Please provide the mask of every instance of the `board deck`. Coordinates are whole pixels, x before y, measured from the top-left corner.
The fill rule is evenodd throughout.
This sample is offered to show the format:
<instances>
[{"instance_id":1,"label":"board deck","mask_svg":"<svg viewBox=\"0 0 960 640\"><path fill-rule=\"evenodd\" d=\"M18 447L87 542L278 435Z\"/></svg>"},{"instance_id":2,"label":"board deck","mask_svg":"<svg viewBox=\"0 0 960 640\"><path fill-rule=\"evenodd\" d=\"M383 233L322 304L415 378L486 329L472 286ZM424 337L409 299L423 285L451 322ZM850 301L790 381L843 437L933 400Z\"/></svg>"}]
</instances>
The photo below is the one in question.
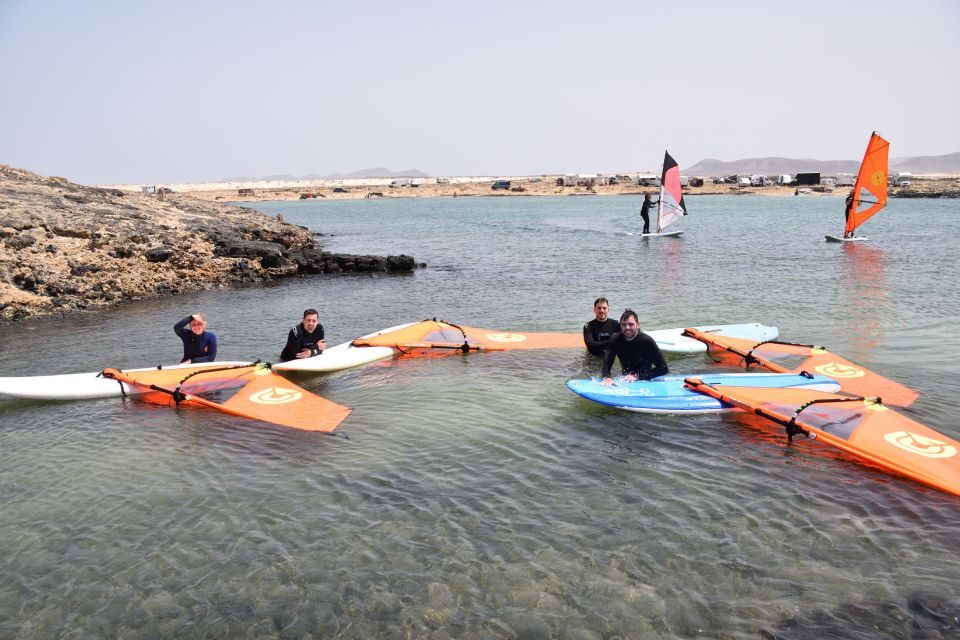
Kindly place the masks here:
<instances>
[{"instance_id":1,"label":"board deck","mask_svg":"<svg viewBox=\"0 0 960 640\"><path fill-rule=\"evenodd\" d=\"M684 375L669 374L648 381L618 382L611 386L604 386L599 379L579 379L567 381L567 385L570 390L584 398L600 404L635 412L667 414L684 414L711 413L734 410L731 406L709 396L687 389L683 379L694 377L716 386L724 385L746 387L785 388L803 388L831 392L839 390L839 384L831 378L817 374L811 378L797 374L743 373L732 374Z\"/></svg>"},{"instance_id":2,"label":"board deck","mask_svg":"<svg viewBox=\"0 0 960 640\"><path fill-rule=\"evenodd\" d=\"M655 233L650 233L640 234L643 238L650 237L679 237L685 232L681 230L674 231Z\"/></svg>"},{"instance_id":3,"label":"board deck","mask_svg":"<svg viewBox=\"0 0 960 640\"><path fill-rule=\"evenodd\" d=\"M857 236L849 238L833 236L831 235L825 235L826 242L841 243L855 242L866 241L870 239L863 236Z\"/></svg>"},{"instance_id":4,"label":"board deck","mask_svg":"<svg viewBox=\"0 0 960 640\"><path fill-rule=\"evenodd\" d=\"M685 328L675 328L648 331L644 331L653 338L663 352L681 354L706 353L707 347L703 342L682 335ZM778 337L779 331L777 327L754 323L744 323L740 324L714 325L697 326L697 329L705 333L714 333L730 337L734 337L758 341L773 340Z\"/></svg>"}]
</instances>

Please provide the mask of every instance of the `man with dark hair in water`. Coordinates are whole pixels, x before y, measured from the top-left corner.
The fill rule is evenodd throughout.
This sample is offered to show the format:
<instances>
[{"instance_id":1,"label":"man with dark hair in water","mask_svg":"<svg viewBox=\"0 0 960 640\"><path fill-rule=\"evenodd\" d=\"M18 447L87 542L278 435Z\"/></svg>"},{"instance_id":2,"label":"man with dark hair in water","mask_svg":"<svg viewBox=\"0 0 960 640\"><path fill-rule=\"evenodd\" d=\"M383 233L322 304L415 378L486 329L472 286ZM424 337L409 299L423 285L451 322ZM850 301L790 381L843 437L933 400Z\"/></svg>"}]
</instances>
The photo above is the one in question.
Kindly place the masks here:
<instances>
[{"instance_id":1,"label":"man with dark hair in water","mask_svg":"<svg viewBox=\"0 0 960 640\"><path fill-rule=\"evenodd\" d=\"M608 317L609 304L607 298L599 297L593 303L595 318L584 325L583 330L584 343L591 354L597 356L603 356L607 343L615 334L620 332L619 324L614 320Z\"/></svg>"},{"instance_id":2,"label":"man with dark hair in water","mask_svg":"<svg viewBox=\"0 0 960 640\"><path fill-rule=\"evenodd\" d=\"M319 313L314 309L307 309L303 315L303 321L289 332L287 342L281 354L281 361L285 362L290 360L308 358L321 354L325 348L324 329L319 322Z\"/></svg>"},{"instance_id":3,"label":"man with dark hair in water","mask_svg":"<svg viewBox=\"0 0 960 640\"><path fill-rule=\"evenodd\" d=\"M621 332L608 343L602 371L603 385L610 386L613 382L611 375L614 360L619 357L624 381L647 380L668 373L668 368L659 347L654 339L641 331L637 314L628 308L621 316L620 321Z\"/></svg>"}]
</instances>

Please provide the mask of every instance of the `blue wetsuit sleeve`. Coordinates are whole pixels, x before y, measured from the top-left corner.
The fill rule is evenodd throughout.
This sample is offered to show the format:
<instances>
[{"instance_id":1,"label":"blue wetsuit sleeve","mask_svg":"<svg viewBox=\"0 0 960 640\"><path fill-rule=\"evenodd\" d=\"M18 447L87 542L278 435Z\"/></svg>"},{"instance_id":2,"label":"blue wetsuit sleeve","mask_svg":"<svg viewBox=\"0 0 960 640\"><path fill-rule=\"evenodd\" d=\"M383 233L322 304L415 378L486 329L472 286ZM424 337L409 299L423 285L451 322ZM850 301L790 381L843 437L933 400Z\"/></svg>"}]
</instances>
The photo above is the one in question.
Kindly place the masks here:
<instances>
[{"instance_id":1,"label":"blue wetsuit sleeve","mask_svg":"<svg viewBox=\"0 0 960 640\"><path fill-rule=\"evenodd\" d=\"M212 333L208 333L207 335L209 350L208 356L206 362L212 362L215 360L217 353L217 339L216 335Z\"/></svg>"},{"instance_id":2,"label":"blue wetsuit sleeve","mask_svg":"<svg viewBox=\"0 0 960 640\"><path fill-rule=\"evenodd\" d=\"M174 331L176 335L182 338L186 334L185 328L192 320L192 315L191 315L178 322L174 326Z\"/></svg>"}]
</instances>

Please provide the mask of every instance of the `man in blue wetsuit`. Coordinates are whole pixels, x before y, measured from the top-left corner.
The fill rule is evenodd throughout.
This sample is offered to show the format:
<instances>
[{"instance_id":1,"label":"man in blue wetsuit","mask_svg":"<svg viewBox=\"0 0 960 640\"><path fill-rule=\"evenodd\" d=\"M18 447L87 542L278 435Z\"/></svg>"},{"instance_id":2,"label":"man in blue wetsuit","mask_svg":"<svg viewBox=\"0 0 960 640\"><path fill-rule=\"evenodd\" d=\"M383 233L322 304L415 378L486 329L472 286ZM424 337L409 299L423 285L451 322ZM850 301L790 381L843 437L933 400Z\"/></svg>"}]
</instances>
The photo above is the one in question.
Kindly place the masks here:
<instances>
[{"instance_id":1,"label":"man in blue wetsuit","mask_svg":"<svg viewBox=\"0 0 960 640\"><path fill-rule=\"evenodd\" d=\"M607 344L615 334L620 332L620 326L616 321L608 317L609 304L606 298L600 297L595 300L594 305L595 318L584 325L583 330L584 342L590 354L597 356L603 356Z\"/></svg>"},{"instance_id":2,"label":"man in blue wetsuit","mask_svg":"<svg viewBox=\"0 0 960 640\"><path fill-rule=\"evenodd\" d=\"M668 368L659 347L653 338L641 332L637 315L634 311L626 309L620 319L621 333L615 335L608 344L602 371L603 385L609 386L613 383L611 372L615 359L619 357L624 381L647 380L668 373Z\"/></svg>"},{"instance_id":3,"label":"man in blue wetsuit","mask_svg":"<svg viewBox=\"0 0 960 640\"><path fill-rule=\"evenodd\" d=\"M325 348L324 329L319 322L319 313L314 309L307 309L303 315L303 321L289 332L286 344L281 354L281 361L285 362L290 360L308 358L321 354Z\"/></svg>"},{"instance_id":4,"label":"man in blue wetsuit","mask_svg":"<svg viewBox=\"0 0 960 640\"><path fill-rule=\"evenodd\" d=\"M205 330L206 325L204 313L195 313L180 321L174 325L174 330L177 336L182 340L184 349L182 363L199 363L214 362L217 352L217 339L214 333Z\"/></svg>"}]
</instances>

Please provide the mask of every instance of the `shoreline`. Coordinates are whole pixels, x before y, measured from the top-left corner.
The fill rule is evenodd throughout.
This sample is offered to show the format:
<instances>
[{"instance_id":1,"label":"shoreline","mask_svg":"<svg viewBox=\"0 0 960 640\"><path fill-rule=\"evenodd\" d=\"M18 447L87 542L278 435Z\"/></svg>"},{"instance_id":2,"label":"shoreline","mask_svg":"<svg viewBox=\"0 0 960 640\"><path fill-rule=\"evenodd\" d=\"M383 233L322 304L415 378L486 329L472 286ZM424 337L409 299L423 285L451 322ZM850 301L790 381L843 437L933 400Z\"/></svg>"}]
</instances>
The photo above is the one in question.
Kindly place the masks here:
<instances>
[{"instance_id":1,"label":"shoreline","mask_svg":"<svg viewBox=\"0 0 960 640\"><path fill-rule=\"evenodd\" d=\"M657 194L659 186L639 186L635 182L606 185L557 186L557 176L496 178L484 176L475 177L437 178L417 179L419 186L389 186L396 179L384 178L329 180L301 180L160 184L154 186L208 202L241 202L282 201L306 199L329 200L349 200L375 198L410 198L540 196L580 196L641 195L648 191ZM890 197L960 197L960 176L955 175L915 176L910 187L890 187ZM714 184L706 178L702 186L687 186L683 188L685 196L707 195L772 196L796 196L798 187L777 185L742 187L730 184ZM801 196L843 196L851 186L823 186L802 187ZM143 185L101 185L101 187L140 193ZM498 180L509 180L512 188L493 190L492 186Z\"/></svg>"}]
</instances>

